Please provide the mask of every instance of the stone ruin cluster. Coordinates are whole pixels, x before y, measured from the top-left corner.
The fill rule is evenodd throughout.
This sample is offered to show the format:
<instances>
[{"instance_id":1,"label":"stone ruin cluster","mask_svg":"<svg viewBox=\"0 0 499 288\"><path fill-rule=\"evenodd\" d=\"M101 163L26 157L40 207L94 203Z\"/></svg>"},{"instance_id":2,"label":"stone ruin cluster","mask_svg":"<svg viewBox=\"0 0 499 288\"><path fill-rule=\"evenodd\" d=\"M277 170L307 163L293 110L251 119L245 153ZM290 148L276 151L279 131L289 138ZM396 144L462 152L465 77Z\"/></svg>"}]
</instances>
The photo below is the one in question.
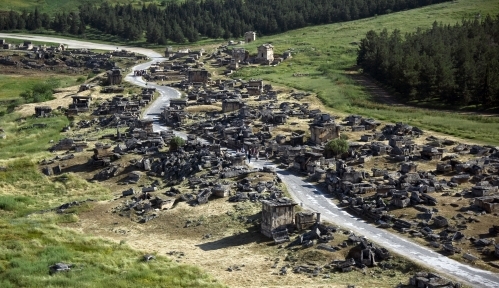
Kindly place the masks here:
<instances>
[{"instance_id":1,"label":"stone ruin cluster","mask_svg":"<svg viewBox=\"0 0 499 288\"><path fill-rule=\"evenodd\" d=\"M105 135L101 138L112 140L114 144L97 144L89 163L98 170L93 179L102 181L121 176L120 183L127 185L144 183L145 179L161 179L172 186L160 192L158 180L149 185L122 191L123 201L112 211L142 224L159 216L162 210L172 209L180 200L196 206L207 203L211 197L226 197L230 202L249 201L268 203L272 207L290 207L278 186L280 180L272 170L259 171L273 173L273 180L260 181L248 178L253 169L248 168L246 155L228 150L256 151L259 157L280 162L281 167L293 170L322 184L356 215L371 219L382 228L392 227L415 237L425 237L432 246L450 254L462 252L454 243L469 239L481 253L495 253L499 258L499 246L489 237L470 237L465 230L471 223L480 221L481 213L497 213L499 206L499 151L497 147L460 144L450 140L426 137L420 129L403 123L381 126L379 121L352 114L343 119L310 107L305 101L308 94L296 92L291 94L288 101L278 101L278 95L282 93L260 80L213 80L196 55L182 62L177 59L160 63L141 76L151 80L180 81L170 85L186 90L185 99L172 99L161 115L161 124L188 133L188 144L175 151L159 153L175 135L172 131L153 132L153 120L139 120L140 109L153 100L154 91L144 90L140 97L126 98L118 95L94 109L95 118L77 123L78 128L116 128L116 134ZM279 244L289 241L289 246L314 247L333 252L350 246L359 253L322 267L299 264L292 267L294 272L316 276L328 270L348 271L381 263L390 258L389 251L352 234L346 242L336 246L328 244L336 230L318 223L313 225L306 216L267 214L262 207L262 223L267 217L270 227L265 234ZM474 185L452 196L473 200L472 206L461 206L461 212L451 217L439 214L439 195L451 195L453 187ZM326 142L340 137L342 133L354 134L360 138L357 142L349 141L349 152L334 157L325 147ZM272 218L284 217L287 223L295 223L298 230L311 229L291 240L292 229L273 229ZM87 147L78 139L65 139L55 145L53 150L78 152ZM444 281L434 275L421 275L414 278L415 284L429 286ZM191 113L187 107L201 105L221 105L221 112ZM48 174L52 164L57 163L57 169L52 169L52 173L60 173L65 165L58 164L74 156L68 155L42 163ZM392 216L393 210L411 207L417 211L417 220ZM293 125L304 120L309 127L306 131L294 129L286 133L272 132L283 125ZM372 164L378 159L399 164L397 171ZM141 155L127 164L114 164L126 154ZM417 167L429 161L438 161L434 170L422 171ZM188 183L190 192L182 191L174 186L183 182ZM478 258L465 252L462 257L471 261ZM489 236L497 235L499 229L492 225ZM279 272L284 275L291 266L286 265ZM257 101L258 105L249 105L248 101ZM369 170L364 169L371 166L378 166Z\"/></svg>"},{"instance_id":2,"label":"stone ruin cluster","mask_svg":"<svg viewBox=\"0 0 499 288\"><path fill-rule=\"evenodd\" d=\"M235 202L248 200L255 201L261 199L281 197L282 193L277 186L276 181L264 182L253 185L245 179L237 183L229 179L247 174L253 171L246 166L246 155L241 153L230 153L218 144L210 144L198 140L193 136L189 135L185 146L181 147L174 151L159 153L174 136L172 131L152 132L153 120L139 120L137 115L126 113L119 114L114 111L117 101L120 97L114 97L112 101L100 104L96 111L104 111L103 106L107 109L113 109L114 114L76 123L76 130L80 129L96 127L106 128L117 127L116 134L101 135L101 139L113 140L114 145L97 142L92 150L93 154L87 164L92 169L97 170L93 180L104 181L121 175L127 171L133 170L124 178L119 181L123 184L137 184L144 176L160 178L171 185L176 185L187 179L191 189L200 189L197 193L180 194L175 190L165 192L170 199L155 198L151 199L148 193L158 190L159 182L152 186L143 188L137 191L130 189L123 191L123 197L133 196L133 200L119 207L119 211L142 211L138 221L143 223L155 218L156 213L154 209L168 209L176 198L186 201L192 201L192 204L202 204L207 202L210 196L229 197L229 201ZM64 156L57 156L53 159L40 162L43 167L42 171L47 175L59 174L64 172L65 166L64 161L73 159L75 154L89 148L87 143L82 136L62 139L51 147L50 151L68 151ZM123 163L116 164L118 160L128 154L140 155L140 158L132 159L127 165ZM202 171L207 172L200 177L196 175ZM263 169L269 173L275 174L271 169Z\"/></svg>"},{"instance_id":3,"label":"stone ruin cluster","mask_svg":"<svg viewBox=\"0 0 499 288\"><path fill-rule=\"evenodd\" d=\"M419 272L409 279L409 285L416 287L423 287L434 288L438 287L457 288L462 288L462 283L454 282L439 275L434 273L424 272Z\"/></svg>"},{"instance_id":4,"label":"stone ruin cluster","mask_svg":"<svg viewBox=\"0 0 499 288\"><path fill-rule=\"evenodd\" d=\"M21 69L35 69L43 71L71 70L74 72L82 72L89 69L95 73L100 73L102 69L107 70L111 69L116 66L116 57L123 58L143 59L143 56L124 50L118 50L105 53L96 53L86 49L68 49L62 44L56 46L34 45L29 41L25 41L24 44L18 46L9 44L0 38L0 45L4 47L4 51L12 51L11 55L0 56L0 65L13 67Z\"/></svg>"},{"instance_id":5,"label":"stone ruin cluster","mask_svg":"<svg viewBox=\"0 0 499 288\"><path fill-rule=\"evenodd\" d=\"M151 186L147 186L137 191L131 188L123 191L122 195L126 200L113 210L121 216L130 217L131 210L137 217L137 222L144 223L157 217L160 210L173 209L175 202L184 201L194 206L207 203L211 197L226 198L231 202L248 201L258 201L268 199L275 199L281 197L283 192L277 187L280 181L274 172L269 170L259 171L272 175L273 181L260 181L255 184L251 183L252 179L249 174L260 170L250 169L244 165L244 157L227 153L218 146L198 143L189 143L175 151L168 152L161 155L156 154L132 163L128 168L143 170L130 172L122 181L127 184L137 183L143 175L158 177L164 180L171 187L165 191L159 191L159 182L155 181ZM189 192L185 193L174 187L185 179L189 185ZM241 180L236 180L242 177L246 177Z\"/></svg>"},{"instance_id":6,"label":"stone ruin cluster","mask_svg":"<svg viewBox=\"0 0 499 288\"><path fill-rule=\"evenodd\" d=\"M403 154L406 160L400 163L398 172L385 169L373 168L371 173L346 165L350 161L355 163L356 159L337 160L335 170L329 170L325 181L329 192L335 194L337 198L355 214L370 219L383 228L392 227L404 233L409 233L415 237L424 237L436 248L441 248L443 252L450 254L461 253L460 249L452 244L466 239L472 241L480 253L489 254L492 250L486 247L495 244L490 238L483 237L478 239L464 235L462 231L466 230L469 224L480 221L478 217L486 213L497 213L499 209L499 196L497 192L499 181L499 151L496 147L468 146L448 141L441 141L433 137L427 138L434 146L427 145L422 147L410 143L411 139L405 138L408 143L401 147L391 136L388 147L380 150L381 145L374 142L356 149L365 155L385 155L395 161L399 160L399 154L393 155L393 149L403 148L411 152ZM450 219L438 214L439 210L435 207L438 203L437 194L450 195L450 189L469 182L473 184L472 188L458 192L453 196L468 198L471 202L470 206L461 206L462 213L458 213ZM401 218L396 218L390 213L394 210L411 206L418 211L417 221ZM419 171L417 162L429 159L440 159L433 171ZM470 155L480 156L467 161L458 161L458 155ZM435 143L445 142L453 148L436 147ZM442 158L449 150L453 152ZM460 204L449 204L457 208ZM350 144L350 153L354 152ZM448 180L438 176L447 176ZM473 257L463 255L466 259ZM491 229L491 237L495 229Z\"/></svg>"},{"instance_id":7,"label":"stone ruin cluster","mask_svg":"<svg viewBox=\"0 0 499 288\"><path fill-rule=\"evenodd\" d=\"M315 223L309 231L299 235L295 240L288 244L288 248L293 246L300 245L304 248L316 246L316 249L334 252L349 248L349 253L352 257L345 260L335 260L329 265L322 267L316 267L312 268L305 265L298 265L293 268L293 272L298 273L308 273L315 276L324 269L334 270L335 269L344 272L350 272L355 267L360 268L376 266L382 261L391 259L391 255L389 251L382 247L377 246L363 237L359 237L354 234L350 234L347 240L335 246L328 244L328 242L334 239L334 234L338 229L334 227L329 227L319 223ZM349 233L347 230L345 233Z\"/></svg>"},{"instance_id":8,"label":"stone ruin cluster","mask_svg":"<svg viewBox=\"0 0 499 288\"><path fill-rule=\"evenodd\" d=\"M233 178L243 176L255 171L245 166L246 154L230 153L218 144L206 144L191 138L186 145L174 151L158 153L174 136L171 131L151 132L151 121L140 121L130 123L130 128L125 132L102 136L115 141L115 145L96 143L92 155L87 164L89 168L97 171L93 178L94 180L105 181L131 170L125 177L119 180L122 185L138 184L145 176L159 178L171 186L179 184L185 180L189 183L191 189L198 192L181 194L178 190L173 189L164 193L166 198L150 198L150 193L158 190L159 181L154 185L143 188L137 191L130 189L123 191L122 196L126 197L131 196L135 198L126 205L122 205L118 209L129 211L133 209L145 214L137 221L142 223L153 219L155 214L154 209L167 209L172 208L167 203L173 204L176 198L189 202L194 205L206 203L210 196L229 197L229 201L235 202L248 200L255 201L280 197L282 192L277 185L279 181L272 169L266 169L262 171L274 175L274 180L251 184L247 178L235 183ZM68 151L68 153L53 159L41 161L42 171L47 175L51 175L63 173L66 166L65 161L74 158L76 153L88 148L87 143L81 139L76 139L65 138L54 145L50 151ZM140 158L133 159L127 164L115 162L128 154L140 155ZM96 120L91 123L79 123L84 126L99 125L100 121ZM203 172L199 177L199 172Z\"/></svg>"},{"instance_id":9,"label":"stone ruin cluster","mask_svg":"<svg viewBox=\"0 0 499 288\"><path fill-rule=\"evenodd\" d=\"M473 199L473 204L462 208L472 215L497 212L499 202L497 193L499 182L499 151L497 147L459 144L454 141L430 136L423 139L423 130L401 123L381 127L378 121L351 114L342 121L320 111L309 110L306 103L279 102L274 98L257 106L250 106L245 103L245 97L257 99L262 96L246 96L243 85L237 86L236 82L229 80L223 93L202 89L191 89L187 100L177 106L165 108L164 117L165 124L176 129L184 129L201 138L235 149L257 149L261 158L269 155L280 162L284 167L297 170L326 185L329 192L337 195L343 205L348 206L355 214L372 219L382 227L391 227L414 236L427 238L433 246L442 248L444 252L451 253L460 252L451 242L466 240L461 231L468 227L464 222L473 223L477 217L453 217L449 219L438 213L438 194L447 195L464 183L474 183L472 190L466 189L454 196ZM349 143L349 152L332 159L324 145L327 141L339 137L341 132L360 132L360 141ZM271 135L272 128L292 121L293 117L300 119L310 119L310 138L306 140L304 131L294 132L290 135ZM188 105L222 102L222 113L212 112L194 116L184 110ZM413 206L418 212L419 221L395 218L390 214L391 210ZM378 156L392 163L399 163L399 169L395 171L380 167L374 168L368 173L363 167L376 160ZM420 171L418 163L439 160L434 171ZM467 161L458 160L464 158L475 157ZM482 252L480 241L476 248ZM424 140L427 144L415 144ZM188 119L199 121L184 121Z\"/></svg>"},{"instance_id":10,"label":"stone ruin cluster","mask_svg":"<svg viewBox=\"0 0 499 288\"><path fill-rule=\"evenodd\" d=\"M274 46L271 44L263 44L258 47L255 55L250 55L251 52L242 47L232 47L235 43L228 42L228 45L222 45L218 47L216 51L209 56L206 60L212 60L212 66L219 67L225 67L226 69L224 72L225 75L229 75L238 70L242 65L246 66L251 64L268 65L277 66L287 59L292 58L292 52L290 50L286 51L281 55L274 55Z\"/></svg>"}]
</instances>

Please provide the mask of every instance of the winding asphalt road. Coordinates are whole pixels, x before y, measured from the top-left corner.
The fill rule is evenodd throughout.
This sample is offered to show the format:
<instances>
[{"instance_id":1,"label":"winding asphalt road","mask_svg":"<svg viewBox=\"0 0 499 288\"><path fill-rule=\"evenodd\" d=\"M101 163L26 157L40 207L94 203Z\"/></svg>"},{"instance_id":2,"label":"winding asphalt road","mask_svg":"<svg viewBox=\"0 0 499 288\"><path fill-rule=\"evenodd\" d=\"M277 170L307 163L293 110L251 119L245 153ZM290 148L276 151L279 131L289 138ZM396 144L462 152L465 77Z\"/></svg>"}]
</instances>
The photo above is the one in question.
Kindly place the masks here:
<instances>
[{"instance_id":1,"label":"winding asphalt road","mask_svg":"<svg viewBox=\"0 0 499 288\"><path fill-rule=\"evenodd\" d=\"M150 58L150 61L135 66L132 70L145 70L154 63L163 61L164 59L161 54L153 50L139 47L119 46L69 39L65 39L40 35L28 35L12 33L0 33L0 38L9 38L42 42L61 43L66 45L70 48L79 49L90 49L107 50L111 51L119 49L123 49L144 55ZM142 87L152 87L156 88L160 95L153 103L151 103L143 114L143 117L151 119L158 120L163 109L161 109L169 104L169 99L175 98L179 98L181 94L176 90L167 86L156 85L151 83L147 83L142 77L135 77L132 72L125 76L126 81ZM155 131L164 129L160 126L158 121L155 121L154 126Z\"/></svg>"},{"instance_id":2,"label":"winding asphalt road","mask_svg":"<svg viewBox=\"0 0 499 288\"><path fill-rule=\"evenodd\" d=\"M440 273L446 274L473 287L499 287L499 275L491 272L475 268L461 263L439 254L421 245L412 242L388 231L377 228L356 217L352 216L335 205L331 200L328 195L320 191L313 185L286 170L276 169L280 177L295 201L310 210L320 212L322 218L349 230L360 236L361 235L399 254L428 267ZM173 88L146 83L141 77L135 77L130 73L125 80L143 87L155 87L161 95L148 108L144 113L143 118L158 119L163 107L168 104L169 99L180 97L180 93ZM116 46L73 40L61 39L53 37L0 33L0 38L30 39L34 41L62 43L66 44L71 48L82 48L106 50L115 50ZM149 56L152 61L138 65L133 70L145 69L153 63L162 59L160 54L149 49L132 47L118 47ZM251 162L251 167L260 168L267 166L275 166L270 162L260 160ZM156 122L154 127L156 131L168 129ZM184 133L178 132L178 135L186 137Z\"/></svg>"}]
</instances>

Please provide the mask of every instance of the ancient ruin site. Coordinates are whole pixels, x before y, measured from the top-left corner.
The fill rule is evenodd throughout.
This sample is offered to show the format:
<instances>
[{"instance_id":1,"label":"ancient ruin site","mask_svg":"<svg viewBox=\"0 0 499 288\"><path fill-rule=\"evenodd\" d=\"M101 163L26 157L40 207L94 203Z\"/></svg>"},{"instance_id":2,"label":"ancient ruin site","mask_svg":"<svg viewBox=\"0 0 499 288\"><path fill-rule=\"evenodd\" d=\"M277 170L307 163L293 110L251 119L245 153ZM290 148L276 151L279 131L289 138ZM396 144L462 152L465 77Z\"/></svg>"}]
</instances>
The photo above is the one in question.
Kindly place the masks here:
<instances>
[{"instance_id":1,"label":"ancient ruin site","mask_svg":"<svg viewBox=\"0 0 499 288\"><path fill-rule=\"evenodd\" d=\"M303 57L319 57L326 52L308 48L307 42L275 41L254 31L243 32L242 37L177 44L140 46L98 43L59 37L0 33L0 230L0 287L97 287L113 285L121 287L416 287L428 288L499 287L499 145L473 137L474 130L453 133L412 124L412 118L395 121L382 112L375 118L378 108L392 105L405 113L413 108L390 97L391 89L355 66L329 84L343 90L345 85L367 86L362 80L376 87L357 88L373 95L369 100L357 99L356 105L375 112L363 114L348 106L338 108L325 99L322 89L299 89L323 80L329 62L320 64L317 75ZM498 115L477 115L475 119L494 124ZM19 98L1 96L11 91L20 91ZM444 112L429 109L421 118Z\"/></svg>"}]
</instances>

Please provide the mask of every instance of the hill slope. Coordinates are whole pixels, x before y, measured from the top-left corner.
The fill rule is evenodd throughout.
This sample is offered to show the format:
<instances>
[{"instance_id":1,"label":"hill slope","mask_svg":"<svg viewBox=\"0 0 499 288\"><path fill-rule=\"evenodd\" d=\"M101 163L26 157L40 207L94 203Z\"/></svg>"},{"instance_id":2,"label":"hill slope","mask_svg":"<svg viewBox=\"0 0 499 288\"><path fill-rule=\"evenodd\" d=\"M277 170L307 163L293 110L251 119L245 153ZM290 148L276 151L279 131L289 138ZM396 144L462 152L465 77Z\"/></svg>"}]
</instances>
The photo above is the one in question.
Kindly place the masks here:
<instances>
[{"instance_id":1,"label":"hill slope","mask_svg":"<svg viewBox=\"0 0 499 288\"><path fill-rule=\"evenodd\" d=\"M1 10L15 10L19 11L26 10L30 11L36 8L43 12L51 13L52 12L67 12L73 9L75 9L81 4L85 2L96 4L99 5L104 1L90 0L81 1L77 0L0 0L0 4ZM144 4L154 3L160 6L162 2L175 2L180 0L154 0L150 1L128 0L107 0L105 1L111 4L131 4L136 7L140 7Z\"/></svg>"},{"instance_id":2,"label":"hill slope","mask_svg":"<svg viewBox=\"0 0 499 288\"><path fill-rule=\"evenodd\" d=\"M418 27L429 28L435 21L453 25L463 19L473 19L478 13L495 15L499 14L499 2L492 0L472 0L438 4L416 9L349 22L303 28L272 36L262 38L244 47L250 51L256 51L256 47L264 43L273 43L276 55L290 49L294 58L277 67L260 67L256 69L243 69L234 74L235 78L259 78L299 89L314 92L327 105L342 113L353 113L393 122L406 122L426 129L490 143L499 143L499 137L496 132L499 121L498 117L483 117L475 115L468 115L384 104L367 93L361 85L351 76L358 73L355 67L358 47L361 39L372 29L379 32L386 28L390 32L394 29L400 29L402 34L415 31Z\"/></svg>"}]
</instances>

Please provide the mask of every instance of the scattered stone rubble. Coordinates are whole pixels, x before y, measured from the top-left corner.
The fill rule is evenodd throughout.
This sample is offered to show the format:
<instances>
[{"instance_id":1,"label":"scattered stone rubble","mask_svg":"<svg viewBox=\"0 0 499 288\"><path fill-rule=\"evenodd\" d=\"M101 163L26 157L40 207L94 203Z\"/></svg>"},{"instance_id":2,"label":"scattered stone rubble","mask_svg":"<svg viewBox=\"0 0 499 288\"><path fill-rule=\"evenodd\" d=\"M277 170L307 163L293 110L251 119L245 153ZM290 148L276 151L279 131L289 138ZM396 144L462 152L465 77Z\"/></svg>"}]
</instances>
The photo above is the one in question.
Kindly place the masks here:
<instances>
[{"instance_id":1,"label":"scattered stone rubble","mask_svg":"<svg viewBox=\"0 0 499 288\"><path fill-rule=\"evenodd\" d=\"M182 178L187 180L192 190L199 192L189 193L182 193L172 185L166 192L161 192L157 186L144 187L137 193L133 188L123 191L122 196L127 199L112 211L120 215L130 217L132 210L138 217L136 222L145 223L157 217L160 210L172 209L177 202L185 201L194 206L207 203L212 196L221 197L230 197L229 201L235 202L244 201L256 201L268 199L275 199L282 196L282 191L275 186L279 181L275 175L275 181L259 182L255 185L251 185L251 178L246 178L239 182L234 182L233 178L253 172L245 167L221 168L225 165L230 167L230 158L216 158L213 150L209 150L208 146L191 147L186 145L183 150L174 152L162 162L158 161L157 167L163 167L164 171L159 175L155 172L151 172L154 168L146 174L163 177L169 185L179 184ZM198 177L196 173L206 169L210 171ZM127 179L132 177L139 178L135 172L129 172L133 175L128 175ZM196 167L201 170L192 170L185 167ZM151 166L156 168L156 160ZM214 159L210 160L210 152ZM179 164L181 163L192 163L190 164ZM139 181L135 178L134 182Z\"/></svg>"},{"instance_id":2,"label":"scattered stone rubble","mask_svg":"<svg viewBox=\"0 0 499 288\"><path fill-rule=\"evenodd\" d=\"M279 244L286 242L290 242L287 246L288 249L292 249L297 246L301 246L301 249L307 249L314 246L318 249L330 252L334 252L341 250L350 245L352 251L358 251L358 253L348 254L357 256L343 260L334 261L331 265L321 266L313 266L301 264L293 266L293 273L304 273L314 277L335 269L345 272L349 272L355 267L361 268L375 266L381 261L387 260L391 258L390 252L384 248L376 246L363 237L359 237L354 234L349 234L348 241L339 246L332 246L328 243L334 239L334 233L337 232L337 228L321 224L320 219L320 213L304 212L294 213L294 208L296 204L290 200L285 198L279 198L274 200L268 200L262 201L262 211L261 232L266 236L274 239L274 243ZM283 266L280 271L279 275L286 275L288 266ZM291 233L306 230L297 236L291 241ZM272 267L277 268L277 263Z\"/></svg>"},{"instance_id":3,"label":"scattered stone rubble","mask_svg":"<svg viewBox=\"0 0 499 288\"><path fill-rule=\"evenodd\" d=\"M462 287L462 284L457 282L453 282L437 274L425 272L419 272L409 279L409 285L416 287L426 287L430 288L437 287L460 288Z\"/></svg>"},{"instance_id":4,"label":"scattered stone rubble","mask_svg":"<svg viewBox=\"0 0 499 288\"><path fill-rule=\"evenodd\" d=\"M49 269L49 274L51 275L60 272L68 272L75 266L72 264L62 263L62 262L60 263L55 263L55 264L50 266Z\"/></svg>"},{"instance_id":5,"label":"scattered stone rubble","mask_svg":"<svg viewBox=\"0 0 499 288\"><path fill-rule=\"evenodd\" d=\"M45 210L34 212L36 214L40 213L54 212L59 214L63 214L74 213L71 209L72 208L78 207L86 203L96 201L92 199L86 199L88 200L78 201L74 201L62 204L60 206L53 208Z\"/></svg>"},{"instance_id":6,"label":"scattered stone rubble","mask_svg":"<svg viewBox=\"0 0 499 288\"><path fill-rule=\"evenodd\" d=\"M107 53L95 53L85 49L68 49L62 44L54 47L50 46L48 47L44 45L37 46L28 41L23 45L15 46L5 43L3 45L4 49L19 50L23 51L13 51L11 55L0 56L0 65L7 66L19 69L34 69L42 71L52 71L68 73L83 73L89 69L94 73L98 73L104 70L113 69L116 65L116 59L125 58L136 60L145 58L144 57L127 51L114 51Z\"/></svg>"},{"instance_id":7,"label":"scattered stone rubble","mask_svg":"<svg viewBox=\"0 0 499 288\"><path fill-rule=\"evenodd\" d=\"M0 65L12 67L20 69L34 69L42 71L52 71L68 73L84 73L87 69L95 73L111 69L116 66L116 59L124 58L134 60L144 59L146 57L124 50L111 51L106 53L96 53L86 49L68 49L62 44L55 46L35 46L29 40L20 45L13 45L0 40L1 44L6 51L12 51L11 55L0 56Z\"/></svg>"},{"instance_id":8,"label":"scattered stone rubble","mask_svg":"<svg viewBox=\"0 0 499 288\"><path fill-rule=\"evenodd\" d=\"M436 206L440 204L436 195L451 192L460 185L474 183L472 188L455 195L473 198L473 204L464 210L491 213L499 212L499 148L486 146L470 146L427 136L425 145L415 144L425 135L420 129L403 123L381 126L379 121L351 114L343 120L308 106L305 93L292 93L291 98L300 99L300 103L279 101L277 96L282 93L260 80L211 80L211 76L198 60L203 52L181 56L179 51L174 59L159 63L147 71L136 73L147 79L178 81L168 84L186 91L186 99L173 99L160 116L163 125L189 132L187 144L176 151L163 152L174 135L172 131L153 132L153 120L140 120L140 109L154 99L154 90L144 89L141 95L126 97L119 95L93 108L94 119L76 123L76 129L95 127L116 129L116 134L105 135L103 139L112 140L114 144L96 145L89 163L100 169L93 179L104 181L127 172L122 184L137 184L146 177L159 178L169 185L170 189L156 185L144 187L139 192L132 188L123 191L124 202L112 211L143 223L155 218L165 209L172 209L177 201L185 201L194 206L207 203L211 197L227 197L229 202L260 201L262 205L262 233L280 244L291 240L293 231L311 227L316 227L290 242L306 248L316 245L318 249L331 251L343 248L327 246L333 231L312 221L309 214L295 215L293 208L296 204L285 198L277 186L280 181L274 172L274 181L257 182L247 177L253 170L247 168L248 152L256 158L269 158L280 162L281 166L305 175L322 184L355 214L371 219L382 228L393 228L416 237L425 237L432 246L450 254L462 252L455 244L466 239L473 240L464 235L468 223L477 222L479 218L458 214L451 218L440 215ZM350 240L361 251L358 258L335 262L333 266L346 272L353 267L371 266L389 257L388 251L374 245L363 238L352 235ZM335 156L324 147L327 142L340 137L344 132L359 133L359 142L349 141L349 152ZM308 120L310 137L305 137L307 131L297 131L273 136L272 129L298 120ZM378 166L369 171L362 168L368 163L382 158L399 165L397 171ZM53 146L52 151L80 150L77 139L65 139ZM220 112L190 113L186 107L213 104L221 105ZM401 208L416 209L419 213L416 220L393 216L393 211ZM113 163L128 153L139 156L128 163L119 165ZM318 275L322 269L298 266L292 270ZM438 161L434 171L421 171L419 163ZM482 237L473 241L478 248L496 244ZM187 182L191 191L185 194L173 186ZM209 56L227 66L226 59L219 60L222 52ZM466 161L458 160L463 155L474 155L473 159ZM258 105L247 105L247 99L258 101ZM90 113L90 104L77 103L82 106ZM490 234L499 232L494 225ZM236 154L226 149L236 149ZM499 255L496 245L494 254Z\"/></svg>"}]
</instances>

